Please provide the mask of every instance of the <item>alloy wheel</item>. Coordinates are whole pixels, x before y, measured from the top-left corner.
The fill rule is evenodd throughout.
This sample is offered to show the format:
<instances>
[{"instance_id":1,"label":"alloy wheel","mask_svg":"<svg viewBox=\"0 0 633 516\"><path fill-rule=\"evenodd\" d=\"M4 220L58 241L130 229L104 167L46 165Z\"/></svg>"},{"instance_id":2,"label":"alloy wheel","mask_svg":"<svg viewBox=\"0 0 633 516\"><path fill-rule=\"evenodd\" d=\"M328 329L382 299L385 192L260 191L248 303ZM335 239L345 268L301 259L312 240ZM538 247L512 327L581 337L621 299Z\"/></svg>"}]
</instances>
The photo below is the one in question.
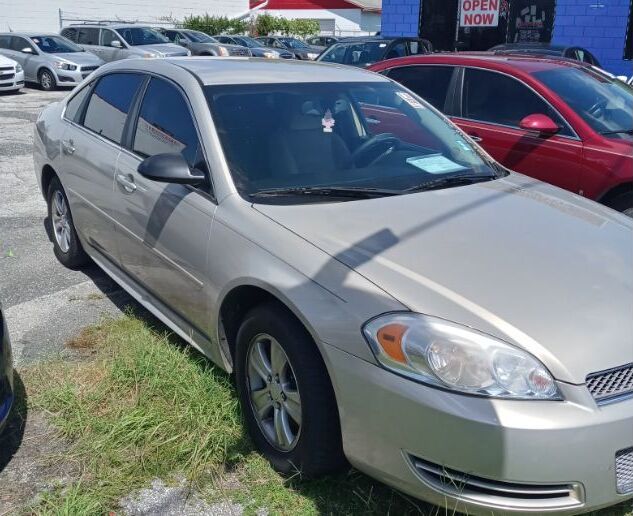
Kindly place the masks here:
<instances>
[{"instance_id":1,"label":"alloy wheel","mask_svg":"<svg viewBox=\"0 0 633 516\"><path fill-rule=\"evenodd\" d=\"M301 430L302 415L301 400L294 372L287 355L277 340L268 334L259 334L251 341L247 357L248 393L252 410L259 427L270 444L277 449L286 452L291 450L296 446Z\"/></svg>"},{"instance_id":2,"label":"alloy wheel","mask_svg":"<svg viewBox=\"0 0 633 516\"><path fill-rule=\"evenodd\" d=\"M66 253L69 251L71 243L71 228L67 203L61 191L56 190L53 195L52 199L53 203L51 213L54 232L56 241L62 252Z\"/></svg>"},{"instance_id":3,"label":"alloy wheel","mask_svg":"<svg viewBox=\"0 0 633 516\"><path fill-rule=\"evenodd\" d=\"M48 72L43 72L41 75L40 79L40 83L43 89L48 90L52 88L53 84L53 80L51 76Z\"/></svg>"}]
</instances>

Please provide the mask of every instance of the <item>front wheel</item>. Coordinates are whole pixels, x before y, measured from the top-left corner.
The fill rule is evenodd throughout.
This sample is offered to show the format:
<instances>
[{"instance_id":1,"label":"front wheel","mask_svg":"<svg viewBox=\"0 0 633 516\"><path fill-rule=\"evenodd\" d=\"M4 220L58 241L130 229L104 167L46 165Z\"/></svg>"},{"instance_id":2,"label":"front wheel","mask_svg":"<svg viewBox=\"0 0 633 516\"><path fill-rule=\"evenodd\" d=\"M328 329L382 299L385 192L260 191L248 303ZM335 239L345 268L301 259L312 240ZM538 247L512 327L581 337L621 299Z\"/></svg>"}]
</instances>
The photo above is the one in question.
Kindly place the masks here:
<instances>
[{"instance_id":1,"label":"front wheel","mask_svg":"<svg viewBox=\"0 0 633 516\"><path fill-rule=\"evenodd\" d=\"M297 472L306 477L314 477L337 470L345 465L341 441L341 432L334 392L322 358L310 336L302 325L282 307L272 303L256 307L248 313L238 332L236 347L236 383L247 429L257 449L270 461L274 468L285 474Z\"/></svg>"},{"instance_id":2,"label":"front wheel","mask_svg":"<svg viewBox=\"0 0 633 516\"><path fill-rule=\"evenodd\" d=\"M44 70L40 71L38 78L41 89L45 91L53 91L56 87L56 82L54 77L52 73L48 70L44 69Z\"/></svg>"},{"instance_id":3,"label":"front wheel","mask_svg":"<svg viewBox=\"0 0 633 516\"><path fill-rule=\"evenodd\" d=\"M58 260L65 266L69 268L78 268L87 264L90 260L88 256L85 252L80 242L75 229L67 197L61 184L58 178L54 177L49 186L47 195L49 220L51 225L54 249L54 253Z\"/></svg>"}]
</instances>

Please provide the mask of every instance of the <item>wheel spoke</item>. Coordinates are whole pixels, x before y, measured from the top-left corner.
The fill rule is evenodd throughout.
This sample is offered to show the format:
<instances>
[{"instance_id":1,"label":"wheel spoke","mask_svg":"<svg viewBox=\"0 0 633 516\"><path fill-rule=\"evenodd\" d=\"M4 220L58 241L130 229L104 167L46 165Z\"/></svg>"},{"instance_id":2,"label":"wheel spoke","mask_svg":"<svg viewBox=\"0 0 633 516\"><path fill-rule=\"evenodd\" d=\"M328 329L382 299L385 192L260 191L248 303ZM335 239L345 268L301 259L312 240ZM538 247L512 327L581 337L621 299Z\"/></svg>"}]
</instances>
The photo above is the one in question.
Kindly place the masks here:
<instances>
[{"instance_id":1,"label":"wheel spoke","mask_svg":"<svg viewBox=\"0 0 633 516\"><path fill-rule=\"evenodd\" d=\"M263 419L266 414L272 406L272 401L270 398L270 392L268 386L267 386L262 389L251 391L251 398L255 409L260 419Z\"/></svg>"},{"instance_id":2,"label":"wheel spoke","mask_svg":"<svg viewBox=\"0 0 633 516\"><path fill-rule=\"evenodd\" d=\"M64 214L63 207L63 200L60 193L56 192L54 197L54 201L56 213L60 216Z\"/></svg>"},{"instance_id":3,"label":"wheel spoke","mask_svg":"<svg viewBox=\"0 0 633 516\"><path fill-rule=\"evenodd\" d=\"M300 399L298 391L284 391L286 396L286 400L284 401L283 406L286 410L288 414L297 424L297 425L301 425L301 406Z\"/></svg>"},{"instance_id":4,"label":"wheel spoke","mask_svg":"<svg viewBox=\"0 0 633 516\"><path fill-rule=\"evenodd\" d=\"M273 373L281 376L283 372L288 360L282 348L276 341L272 340L271 343L271 368Z\"/></svg>"},{"instance_id":5,"label":"wheel spoke","mask_svg":"<svg viewBox=\"0 0 633 516\"><path fill-rule=\"evenodd\" d=\"M278 444L287 449L293 441L294 437L289 425L287 413L283 407L274 409L274 425L275 433Z\"/></svg>"},{"instance_id":6,"label":"wheel spoke","mask_svg":"<svg viewBox=\"0 0 633 516\"><path fill-rule=\"evenodd\" d=\"M269 375L271 375L271 368L270 363L264 349L263 343L261 341L254 344L251 353L251 357L250 364L256 373L266 382Z\"/></svg>"}]
</instances>

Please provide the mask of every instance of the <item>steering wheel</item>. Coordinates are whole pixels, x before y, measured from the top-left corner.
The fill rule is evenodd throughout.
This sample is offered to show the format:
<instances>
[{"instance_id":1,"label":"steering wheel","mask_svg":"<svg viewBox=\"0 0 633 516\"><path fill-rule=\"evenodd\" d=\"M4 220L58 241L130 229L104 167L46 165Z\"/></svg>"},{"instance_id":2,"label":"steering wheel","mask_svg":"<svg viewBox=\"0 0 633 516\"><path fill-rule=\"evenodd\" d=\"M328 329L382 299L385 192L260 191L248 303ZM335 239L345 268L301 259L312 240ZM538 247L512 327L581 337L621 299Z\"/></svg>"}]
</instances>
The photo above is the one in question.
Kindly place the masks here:
<instances>
[{"instance_id":1,"label":"steering wheel","mask_svg":"<svg viewBox=\"0 0 633 516\"><path fill-rule=\"evenodd\" d=\"M367 166L373 165L383 157L399 147L400 143L400 139L392 133L383 133L374 135L358 147L352 154L351 159L354 164L358 166L363 160L363 158L371 157L371 153L378 147L385 146L386 148L373 159L367 163Z\"/></svg>"},{"instance_id":2,"label":"steering wheel","mask_svg":"<svg viewBox=\"0 0 633 516\"><path fill-rule=\"evenodd\" d=\"M589 108L587 112L592 116L596 118L600 116L601 112L606 106L608 102L607 98L602 98L597 101Z\"/></svg>"}]
</instances>

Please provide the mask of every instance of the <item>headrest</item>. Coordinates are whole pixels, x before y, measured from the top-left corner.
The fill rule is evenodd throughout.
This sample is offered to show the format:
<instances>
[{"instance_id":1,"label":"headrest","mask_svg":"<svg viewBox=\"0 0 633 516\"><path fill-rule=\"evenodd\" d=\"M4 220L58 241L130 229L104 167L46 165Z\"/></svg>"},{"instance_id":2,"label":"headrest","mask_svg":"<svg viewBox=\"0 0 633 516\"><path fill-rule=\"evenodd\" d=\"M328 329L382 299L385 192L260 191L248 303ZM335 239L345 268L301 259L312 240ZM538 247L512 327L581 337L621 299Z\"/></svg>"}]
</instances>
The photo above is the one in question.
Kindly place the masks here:
<instances>
[{"instance_id":1,"label":"headrest","mask_svg":"<svg viewBox=\"0 0 633 516\"><path fill-rule=\"evenodd\" d=\"M318 106L317 107L313 101L305 101L300 106L297 112L292 113L290 117L289 126L289 130L309 130L320 129L322 126L322 121L323 115Z\"/></svg>"}]
</instances>

